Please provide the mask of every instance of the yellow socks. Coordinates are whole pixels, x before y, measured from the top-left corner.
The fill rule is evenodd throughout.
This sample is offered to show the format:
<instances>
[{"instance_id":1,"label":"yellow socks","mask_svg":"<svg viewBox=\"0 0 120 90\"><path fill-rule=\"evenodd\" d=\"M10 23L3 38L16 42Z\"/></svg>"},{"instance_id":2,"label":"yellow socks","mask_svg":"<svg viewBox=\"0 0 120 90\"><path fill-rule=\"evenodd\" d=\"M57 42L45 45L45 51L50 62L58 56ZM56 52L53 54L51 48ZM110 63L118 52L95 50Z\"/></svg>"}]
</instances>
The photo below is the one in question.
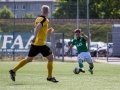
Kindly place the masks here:
<instances>
[{"instance_id":1,"label":"yellow socks","mask_svg":"<svg viewBox=\"0 0 120 90\"><path fill-rule=\"evenodd\" d=\"M25 59L24 59L20 61L19 64L12 70L15 72L29 62ZM48 62L47 66L48 72L48 78L52 78L52 74L53 66L53 62Z\"/></svg>"},{"instance_id":2,"label":"yellow socks","mask_svg":"<svg viewBox=\"0 0 120 90\"><path fill-rule=\"evenodd\" d=\"M52 78L52 74L53 66L53 62L48 62L47 66L48 72L48 78Z\"/></svg>"},{"instance_id":3,"label":"yellow socks","mask_svg":"<svg viewBox=\"0 0 120 90\"><path fill-rule=\"evenodd\" d=\"M20 61L19 64L12 70L15 72L29 62L25 59L24 59Z\"/></svg>"}]
</instances>

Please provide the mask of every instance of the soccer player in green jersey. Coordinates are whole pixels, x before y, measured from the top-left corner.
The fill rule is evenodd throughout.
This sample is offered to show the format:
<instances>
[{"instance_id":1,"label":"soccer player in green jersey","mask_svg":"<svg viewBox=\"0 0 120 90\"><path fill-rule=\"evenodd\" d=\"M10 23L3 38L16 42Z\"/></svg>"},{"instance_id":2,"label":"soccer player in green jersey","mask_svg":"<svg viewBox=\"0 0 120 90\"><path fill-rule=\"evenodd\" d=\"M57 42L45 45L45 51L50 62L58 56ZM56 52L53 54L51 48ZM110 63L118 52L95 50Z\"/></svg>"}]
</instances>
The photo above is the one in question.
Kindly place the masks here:
<instances>
[{"instance_id":1,"label":"soccer player in green jersey","mask_svg":"<svg viewBox=\"0 0 120 90\"><path fill-rule=\"evenodd\" d=\"M81 29L78 29L74 30L74 32L76 37L77 38L73 40L72 43L68 49L66 53L67 55L68 53L72 48L74 45L76 46L78 55L78 62L80 69L79 68L80 72L86 73L85 72L83 62L85 59L86 61L89 65L89 70L88 71L92 74L93 74L93 70L92 70L94 66L93 61L89 52L88 51L86 44L87 39L88 41L88 36L86 35L82 32L81 33Z\"/></svg>"}]
</instances>

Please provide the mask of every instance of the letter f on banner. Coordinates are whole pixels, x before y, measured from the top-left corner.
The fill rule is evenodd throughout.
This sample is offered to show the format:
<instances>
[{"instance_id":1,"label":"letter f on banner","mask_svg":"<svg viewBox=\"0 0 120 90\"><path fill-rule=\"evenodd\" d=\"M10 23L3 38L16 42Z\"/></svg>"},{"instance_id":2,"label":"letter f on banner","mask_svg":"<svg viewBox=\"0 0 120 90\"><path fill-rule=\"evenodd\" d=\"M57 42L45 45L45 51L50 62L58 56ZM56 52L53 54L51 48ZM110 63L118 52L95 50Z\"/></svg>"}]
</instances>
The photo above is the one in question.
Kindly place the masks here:
<instances>
[{"instance_id":1,"label":"letter f on banner","mask_svg":"<svg viewBox=\"0 0 120 90\"><path fill-rule=\"evenodd\" d=\"M8 42L9 44L13 44L12 43L13 36L11 35L4 35L3 45L2 48L6 49L7 47ZM11 38L11 40L8 40L8 38Z\"/></svg>"}]
</instances>

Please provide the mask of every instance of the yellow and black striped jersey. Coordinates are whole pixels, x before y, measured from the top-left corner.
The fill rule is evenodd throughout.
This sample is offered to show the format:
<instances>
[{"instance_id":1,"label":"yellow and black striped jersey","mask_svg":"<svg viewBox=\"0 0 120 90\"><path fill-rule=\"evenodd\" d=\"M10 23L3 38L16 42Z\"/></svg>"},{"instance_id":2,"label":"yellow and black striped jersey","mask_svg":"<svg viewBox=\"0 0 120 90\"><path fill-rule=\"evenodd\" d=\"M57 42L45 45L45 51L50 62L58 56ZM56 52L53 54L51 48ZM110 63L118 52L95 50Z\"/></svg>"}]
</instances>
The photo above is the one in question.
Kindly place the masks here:
<instances>
[{"instance_id":1,"label":"yellow and black striped jersey","mask_svg":"<svg viewBox=\"0 0 120 90\"><path fill-rule=\"evenodd\" d=\"M35 42L32 44L38 46L42 46L46 44L46 40L48 29L48 25L49 21L46 17L41 15L42 16L37 17L37 20L36 18L34 27L36 27L39 22L40 24L41 22L42 26L38 32Z\"/></svg>"}]
</instances>

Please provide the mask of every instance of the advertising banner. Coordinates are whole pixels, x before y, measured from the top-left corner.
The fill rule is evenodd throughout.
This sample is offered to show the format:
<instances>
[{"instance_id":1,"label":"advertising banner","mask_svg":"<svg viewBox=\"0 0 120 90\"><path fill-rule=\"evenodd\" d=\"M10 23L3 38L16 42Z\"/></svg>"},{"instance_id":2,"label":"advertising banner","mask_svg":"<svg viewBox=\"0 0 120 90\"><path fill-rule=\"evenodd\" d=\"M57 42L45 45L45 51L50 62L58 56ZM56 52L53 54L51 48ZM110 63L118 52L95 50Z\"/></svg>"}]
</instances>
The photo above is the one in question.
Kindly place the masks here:
<instances>
[{"instance_id":1,"label":"advertising banner","mask_svg":"<svg viewBox=\"0 0 120 90\"><path fill-rule=\"evenodd\" d=\"M12 52L19 53L23 53L28 52L31 44L31 40L33 37L33 33L29 32L31 33L26 33L28 32L24 33L18 32L12 33L14 32L10 33L0 33L0 53L14 53Z\"/></svg>"}]
</instances>

